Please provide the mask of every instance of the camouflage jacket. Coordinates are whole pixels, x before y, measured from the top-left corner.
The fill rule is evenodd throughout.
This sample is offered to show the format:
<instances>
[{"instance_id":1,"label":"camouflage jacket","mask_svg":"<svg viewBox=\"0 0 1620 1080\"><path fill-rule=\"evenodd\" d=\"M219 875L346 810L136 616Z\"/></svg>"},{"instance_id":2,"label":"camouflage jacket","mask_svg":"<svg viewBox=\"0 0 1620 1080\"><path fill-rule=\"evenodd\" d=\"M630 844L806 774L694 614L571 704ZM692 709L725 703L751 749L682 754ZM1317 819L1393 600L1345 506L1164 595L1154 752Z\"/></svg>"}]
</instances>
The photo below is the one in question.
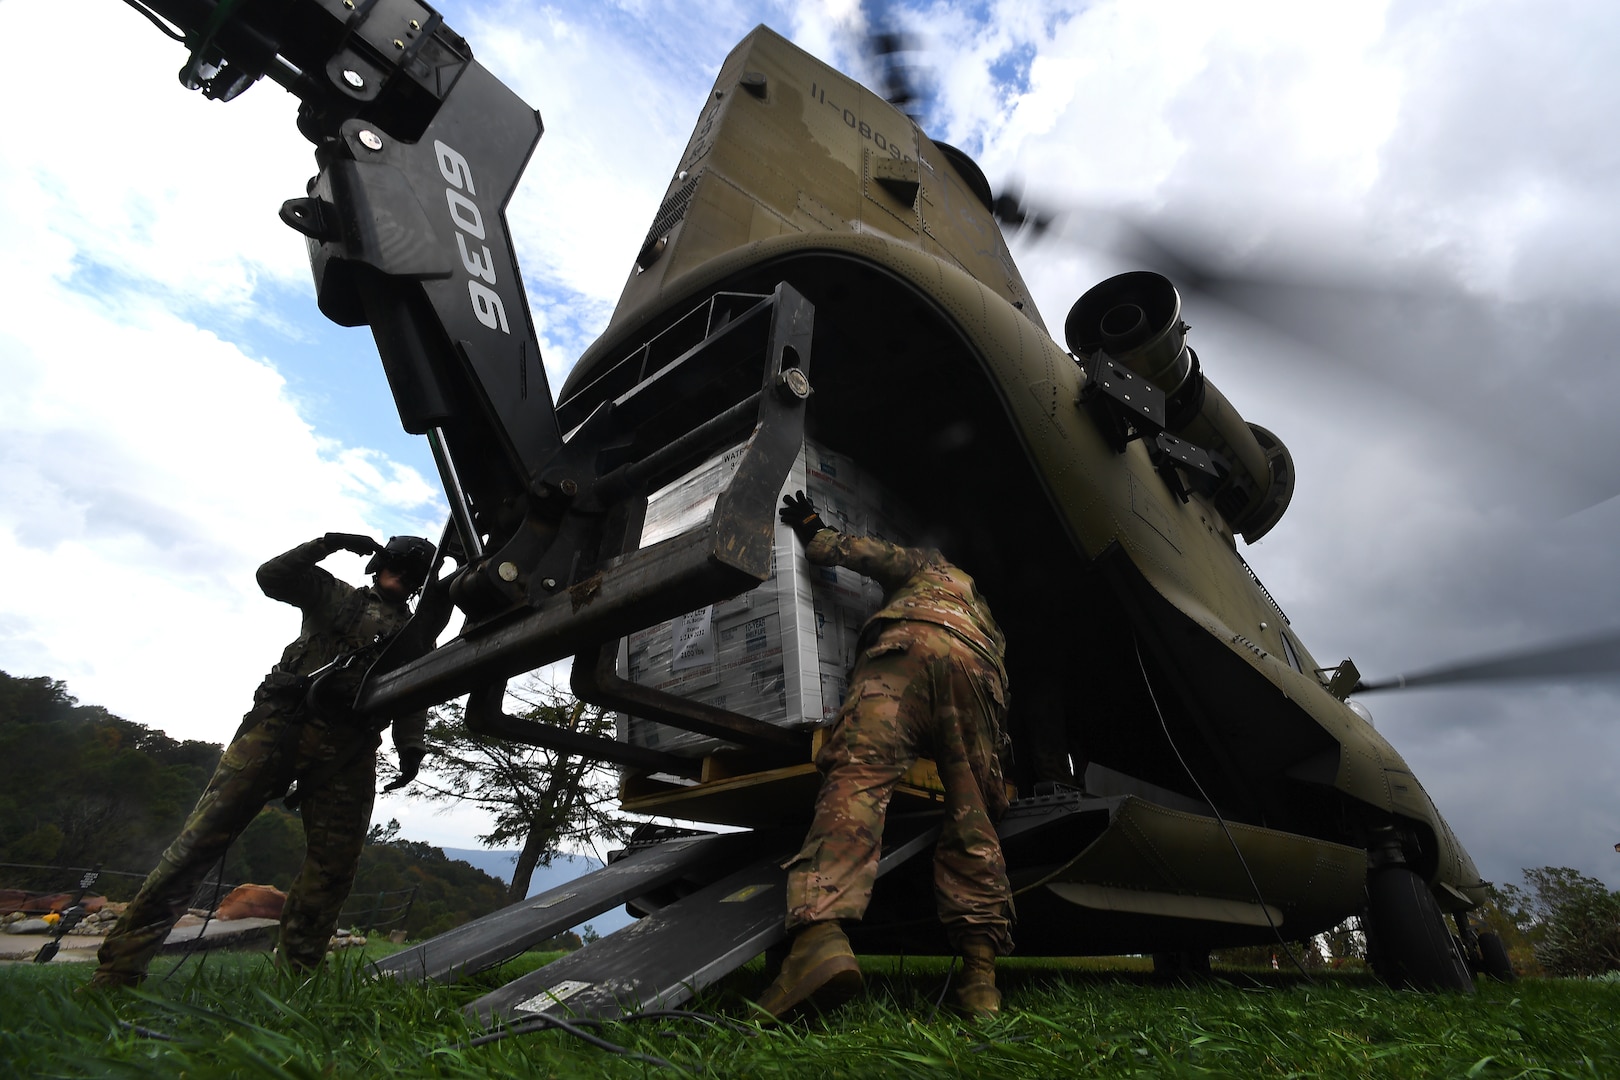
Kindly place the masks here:
<instances>
[{"instance_id":1,"label":"camouflage jacket","mask_svg":"<svg viewBox=\"0 0 1620 1080\"><path fill-rule=\"evenodd\" d=\"M911 620L941 625L983 655L1006 683L1004 636L970 575L946 560L937 550L908 548L875 538L850 536L829 528L819 531L805 547L810 562L825 565L844 565L877 582L885 591L883 607L868 620L863 632L883 620Z\"/></svg>"},{"instance_id":2,"label":"camouflage jacket","mask_svg":"<svg viewBox=\"0 0 1620 1080\"><path fill-rule=\"evenodd\" d=\"M372 586L357 588L341 581L316 564L338 549L319 538L298 546L265 562L257 571L257 582L268 597L297 606L303 614L299 637L287 646L268 678L309 675L343 655L398 632L411 616L407 603L386 599ZM397 718L392 725L395 747L424 747L426 711Z\"/></svg>"}]
</instances>

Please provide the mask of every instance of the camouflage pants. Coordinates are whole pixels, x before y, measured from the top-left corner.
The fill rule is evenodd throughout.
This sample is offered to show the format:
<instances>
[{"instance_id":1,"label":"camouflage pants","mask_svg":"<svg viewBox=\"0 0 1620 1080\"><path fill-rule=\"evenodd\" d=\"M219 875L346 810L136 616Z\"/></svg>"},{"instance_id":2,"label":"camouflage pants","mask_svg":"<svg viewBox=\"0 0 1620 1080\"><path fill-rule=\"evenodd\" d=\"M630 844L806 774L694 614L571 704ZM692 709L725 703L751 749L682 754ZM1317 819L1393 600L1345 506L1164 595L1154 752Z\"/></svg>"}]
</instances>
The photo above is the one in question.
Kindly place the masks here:
<instances>
[{"instance_id":1,"label":"camouflage pants","mask_svg":"<svg viewBox=\"0 0 1620 1080\"><path fill-rule=\"evenodd\" d=\"M214 865L270 799L278 797L300 776L300 811L306 839L306 857L290 891L280 920L280 957L294 967L312 967L323 960L340 911L349 894L370 819L374 796L376 735L363 727L334 727L309 716L296 703L283 700L263 686L178 837L169 846L99 950L100 973L117 978L140 977Z\"/></svg>"},{"instance_id":2,"label":"camouflage pants","mask_svg":"<svg viewBox=\"0 0 1620 1080\"><path fill-rule=\"evenodd\" d=\"M945 818L935 851L934 872L938 914L956 948L966 936L990 937L1001 955L1011 951L1012 898L994 822L1008 805L996 745L1005 712L1005 690L997 673L978 653L944 629L925 623L899 621L888 624L862 654L837 722L816 761L823 776L813 822L801 851L788 863L787 928L818 921L861 919L869 902L879 859L886 811L896 783L920 755L933 757L945 789Z\"/></svg>"}]
</instances>

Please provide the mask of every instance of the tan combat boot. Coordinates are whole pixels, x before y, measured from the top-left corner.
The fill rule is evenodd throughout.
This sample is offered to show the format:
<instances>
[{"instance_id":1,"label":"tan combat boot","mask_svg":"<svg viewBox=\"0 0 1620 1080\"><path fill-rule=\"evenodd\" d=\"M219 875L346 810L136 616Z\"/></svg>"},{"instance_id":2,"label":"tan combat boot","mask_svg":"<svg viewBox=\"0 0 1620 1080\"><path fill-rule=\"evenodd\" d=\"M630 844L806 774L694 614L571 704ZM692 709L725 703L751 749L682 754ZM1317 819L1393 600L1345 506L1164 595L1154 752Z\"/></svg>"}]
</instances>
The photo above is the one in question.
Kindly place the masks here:
<instances>
[{"instance_id":1,"label":"tan combat boot","mask_svg":"<svg viewBox=\"0 0 1620 1080\"><path fill-rule=\"evenodd\" d=\"M799 931L776 979L758 999L759 1006L778 1019L813 997L817 1006L826 1009L841 1003L863 987L858 963L838 922L827 921L809 924Z\"/></svg>"},{"instance_id":2,"label":"tan combat boot","mask_svg":"<svg viewBox=\"0 0 1620 1080\"><path fill-rule=\"evenodd\" d=\"M963 973L956 986L955 1003L957 1011L971 1019L980 1019L998 1016L1000 1009L1001 996L995 985L995 968L996 950L990 938L974 936L963 939L961 949L964 959Z\"/></svg>"}]
</instances>

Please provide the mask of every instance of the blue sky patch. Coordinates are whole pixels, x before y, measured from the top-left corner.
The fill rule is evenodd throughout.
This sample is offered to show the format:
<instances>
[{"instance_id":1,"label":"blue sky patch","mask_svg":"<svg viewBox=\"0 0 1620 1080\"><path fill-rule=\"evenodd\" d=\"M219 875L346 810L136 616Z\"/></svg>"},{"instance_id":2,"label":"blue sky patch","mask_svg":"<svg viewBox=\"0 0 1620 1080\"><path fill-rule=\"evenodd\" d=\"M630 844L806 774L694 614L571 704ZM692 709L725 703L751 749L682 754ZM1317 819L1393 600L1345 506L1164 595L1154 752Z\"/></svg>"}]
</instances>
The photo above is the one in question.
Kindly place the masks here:
<instances>
[{"instance_id":1,"label":"blue sky patch","mask_svg":"<svg viewBox=\"0 0 1620 1080\"><path fill-rule=\"evenodd\" d=\"M1037 51L1032 43L1022 43L1004 53L991 64L989 70L1005 98L1028 92L1030 84L1030 70Z\"/></svg>"}]
</instances>

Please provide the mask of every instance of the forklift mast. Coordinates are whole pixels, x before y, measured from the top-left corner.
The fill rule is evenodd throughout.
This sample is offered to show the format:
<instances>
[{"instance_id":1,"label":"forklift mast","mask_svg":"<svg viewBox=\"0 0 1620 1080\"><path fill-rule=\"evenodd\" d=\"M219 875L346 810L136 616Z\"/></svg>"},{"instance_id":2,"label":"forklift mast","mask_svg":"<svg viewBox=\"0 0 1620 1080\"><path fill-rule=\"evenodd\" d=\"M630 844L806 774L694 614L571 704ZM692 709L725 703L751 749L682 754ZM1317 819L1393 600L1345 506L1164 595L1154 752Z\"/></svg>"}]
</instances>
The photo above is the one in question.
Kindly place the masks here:
<instances>
[{"instance_id":1,"label":"forklift mast","mask_svg":"<svg viewBox=\"0 0 1620 1080\"><path fill-rule=\"evenodd\" d=\"M465 718L475 730L650 770L690 773L687 759L509 717L500 709L507 678L579 652L594 672L610 642L632 631L744 591L769 577L777 496L803 436L814 311L806 300L785 284L768 295L719 294L677 322L680 332L625 359L618 394L562 431L513 250L505 209L543 129L539 115L475 59L466 41L420 0L126 0L190 49L179 76L185 86L226 102L267 77L300 98L299 129L314 145L318 171L304 195L283 203L280 219L306 237L320 309L341 326L370 326L404 429L428 438L452 512L432 578L414 619L375 664L355 704L383 718L470 694ZM709 521L645 549L638 548L647 495L723 449L742 444L745 455ZM637 707L662 721L800 761L807 755L806 738L741 715L643 695ZM435 646L455 608L466 616L460 637ZM608 700L623 698L610 676L582 681ZM460 565L441 577L447 556Z\"/></svg>"}]
</instances>

